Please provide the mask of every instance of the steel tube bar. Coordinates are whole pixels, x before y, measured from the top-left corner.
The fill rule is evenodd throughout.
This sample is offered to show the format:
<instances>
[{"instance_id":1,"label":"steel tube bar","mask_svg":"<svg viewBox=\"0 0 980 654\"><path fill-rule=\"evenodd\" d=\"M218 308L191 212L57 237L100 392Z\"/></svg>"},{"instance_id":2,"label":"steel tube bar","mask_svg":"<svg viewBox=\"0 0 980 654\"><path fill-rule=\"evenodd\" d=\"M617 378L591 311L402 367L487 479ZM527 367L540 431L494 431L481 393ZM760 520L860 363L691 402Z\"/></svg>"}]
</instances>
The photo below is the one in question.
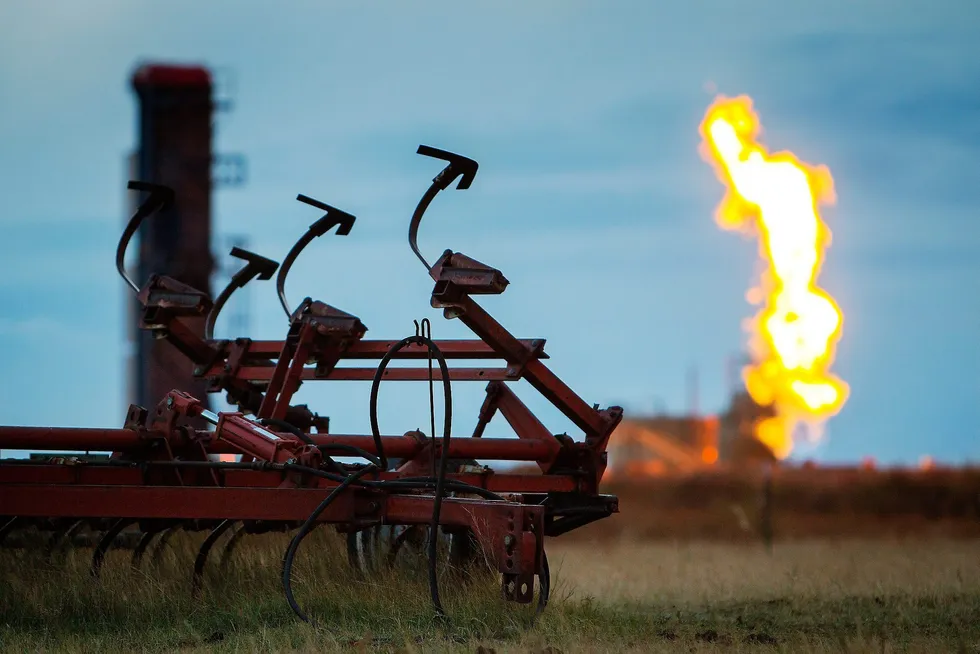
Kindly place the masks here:
<instances>
[{"instance_id":1,"label":"steel tube bar","mask_svg":"<svg viewBox=\"0 0 980 654\"><path fill-rule=\"evenodd\" d=\"M520 375L507 368L450 368L450 381L517 381ZM376 368L335 368L326 375L318 378L315 367L307 367L302 370L301 380L306 381L321 379L348 381L372 381L376 373ZM429 371L425 368L387 368L383 379L395 381L429 381ZM237 377L244 380L260 382L272 380L276 368L272 366L243 366L238 372ZM434 381L441 381L441 371L435 366L432 372Z\"/></svg>"},{"instance_id":2,"label":"steel tube bar","mask_svg":"<svg viewBox=\"0 0 980 654\"><path fill-rule=\"evenodd\" d=\"M480 340L467 339L463 340L434 340L446 359L506 359L504 353L494 350L492 346ZM343 359L381 359L398 340L362 340L349 345L343 354ZM249 342L248 357L256 357L277 358L282 350L282 341L257 341ZM428 354L427 348L417 345L408 345L392 358L399 359L427 359ZM520 339L520 343L529 349L533 348L535 342L543 342L545 339ZM548 355L542 352L538 358L547 359Z\"/></svg>"},{"instance_id":3,"label":"steel tube bar","mask_svg":"<svg viewBox=\"0 0 980 654\"><path fill-rule=\"evenodd\" d=\"M304 521L332 488L213 488L201 487L62 485L11 484L3 487L3 506L5 512L24 517L38 517L176 519ZM367 518L380 520L383 514L389 513L401 524L427 524L431 517L431 497L402 495L383 497L385 512L375 498L377 508L372 512L369 506L359 507L378 494L363 493L364 502L359 502L360 491L344 492L319 517L320 522L345 522ZM469 525L467 509L492 507L496 510L523 507L519 504L450 498L445 498L442 525Z\"/></svg>"},{"instance_id":4,"label":"steel tube bar","mask_svg":"<svg viewBox=\"0 0 980 654\"><path fill-rule=\"evenodd\" d=\"M10 450L55 451L132 452L146 447L152 437L152 431L145 436L131 429L97 429L66 427L0 427L0 449ZM510 438L460 438L450 442L449 457L456 459L472 459L494 461L544 461L554 456L557 441ZM401 459L413 458L427 445L433 444L431 440L421 441L406 436L382 436L381 443L388 456ZM309 434L317 445L351 445L376 455L373 437L351 434ZM207 451L213 454L231 454L239 452L228 443L214 442L207 445ZM441 452L441 443L434 443L437 453ZM199 432L203 438L212 432Z\"/></svg>"},{"instance_id":5,"label":"steel tube bar","mask_svg":"<svg viewBox=\"0 0 980 654\"><path fill-rule=\"evenodd\" d=\"M132 429L116 429L24 427L0 427L0 449L15 449L37 451L86 451L129 452L145 448L150 440ZM554 455L557 441L506 438L458 439L450 441L449 458L470 458L480 460L499 460L532 461L546 460ZM400 436L382 436L382 444L388 456L396 458L412 458L433 441L422 442L410 437ZM365 435L315 434L309 435L317 445L342 444L357 447L373 454L377 454L373 438ZM222 454L239 452L230 445L222 442L212 442L206 448L209 453ZM441 451L441 443L434 443L437 453ZM198 432L203 438L213 432Z\"/></svg>"},{"instance_id":6,"label":"steel tube bar","mask_svg":"<svg viewBox=\"0 0 980 654\"><path fill-rule=\"evenodd\" d=\"M80 486L95 486L115 489L122 494L133 488L143 487L147 483L139 466L71 465L32 463L0 464L0 515L19 515L8 506L8 489L23 486L59 489ZM579 483L570 476L558 475L493 473L485 475L473 473L447 474L448 478L499 493L530 493L573 492L579 490ZM276 471L258 471L237 469L223 471L223 487L213 487L223 491L237 488L255 488L275 490L282 483L283 473ZM397 479L404 475L393 472L385 472L378 475L381 480ZM328 489L336 484L327 480L319 480L318 487Z\"/></svg>"},{"instance_id":7,"label":"steel tube bar","mask_svg":"<svg viewBox=\"0 0 980 654\"><path fill-rule=\"evenodd\" d=\"M123 451L132 449L143 444L138 433L130 429L65 428L49 427L5 427L0 427L0 449L41 450L108 451Z\"/></svg>"}]
</instances>

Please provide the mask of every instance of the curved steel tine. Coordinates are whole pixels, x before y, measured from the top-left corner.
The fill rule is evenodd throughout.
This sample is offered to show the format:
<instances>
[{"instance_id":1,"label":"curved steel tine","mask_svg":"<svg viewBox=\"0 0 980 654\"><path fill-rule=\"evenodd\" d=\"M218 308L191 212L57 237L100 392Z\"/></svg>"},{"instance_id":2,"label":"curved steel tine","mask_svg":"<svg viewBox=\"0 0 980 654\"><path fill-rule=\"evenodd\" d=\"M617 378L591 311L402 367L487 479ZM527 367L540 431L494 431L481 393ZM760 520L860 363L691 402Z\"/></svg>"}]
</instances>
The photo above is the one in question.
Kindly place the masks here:
<instances>
[{"instance_id":1,"label":"curved steel tine","mask_svg":"<svg viewBox=\"0 0 980 654\"><path fill-rule=\"evenodd\" d=\"M60 529L55 530L49 538L45 550L45 558L50 559L55 552L61 550L64 544L70 544L74 535L84 524L85 520L77 520Z\"/></svg>"},{"instance_id":2,"label":"curved steel tine","mask_svg":"<svg viewBox=\"0 0 980 654\"><path fill-rule=\"evenodd\" d=\"M416 537L416 533L418 529L418 525L409 525L394 538L390 546L386 559L387 566L390 568L394 567L396 560L398 554L404 544L414 537Z\"/></svg>"},{"instance_id":3,"label":"curved steel tine","mask_svg":"<svg viewBox=\"0 0 980 654\"><path fill-rule=\"evenodd\" d=\"M375 525L362 531L362 547L364 562L366 570L373 573L377 568L375 552L376 542L377 544L378 529Z\"/></svg>"},{"instance_id":4,"label":"curved steel tine","mask_svg":"<svg viewBox=\"0 0 980 654\"><path fill-rule=\"evenodd\" d=\"M79 520L71 526L65 534L65 542L69 545L71 545L74 538L81 530L87 526L87 521L83 520Z\"/></svg>"},{"instance_id":5,"label":"curved steel tine","mask_svg":"<svg viewBox=\"0 0 980 654\"><path fill-rule=\"evenodd\" d=\"M0 545L1 547L5 539L23 523L27 521L25 519L18 516L16 516L9 519L0 529Z\"/></svg>"},{"instance_id":6,"label":"curved steel tine","mask_svg":"<svg viewBox=\"0 0 980 654\"><path fill-rule=\"evenodd\" d=\"M178 524L163 531L161 536L154 549L151 560L154 565L158 565L162 559L163 550L175 533L181 530L182 526Z\"/></svg>"},{"instance_id":7,"label":"curved steel tine","mask_svg":"<svg viewBox=\"0 0 980 654\"><path fill-rule=\"evenodd\" d=\"M117 270L127 284L138 294L140 290L138 285L130 278L126 271L124 262L126 250L131 239L138 229L143 220L154 213L165 208L173 201L174 192L171 188L161 185L146 182L130 181L127 188L133 190L147 191L151 194L137 209L124 230L117 247L116 258L116 266Z\"/></svg>"},{"instance_id":8,"label":"curved steel tine","mask_svg":"<svg viewBox=\"0 0 980 654\"><path fill-rule=\"evenodd\" d=\"M219 565L220 569L224 570L230 560L232 554L240 540L248 533L244 523L239 522L235 527L232 534L226 543L223 549Z\"/></svg>"},{"instance_id":9,"label":"curved steel tine","mask_svg":"<svg viewBox=\"0 0 980 654\"><path fill-rule=\"evenodd\" d=\"M470 567L473 563L478 553L479 543L469 528L461 531L451 534L449 540L449 564L450 570L458 572L465 579Z\"/></svg>"},{"instance_id":10,"label":"curved steel tine","mask_svg":"<svg viewBox=\"0 0 980 654\"><path fill-rule=\"evenodd\" d=\"M149 531L144 533L133 552L133 555L131 561L131 567L135 570L139 570L144 555L152 540L163 530L158 530L154 531Z\"/></svg>"},{"instance_id":11,"label":"curved steel tine","mask_svg":"<svg viewBox=\"0 0 980 654\"><path fill-rule=\"evenodd\" d=\"M104 533L97 546L93 555L91 567L91 575L97 579L106 554L118 535L128 526L137 521L132 519L120 518Z\"/></svg>"},{"instance_id":12,"label":"curved steel tine","mask_svg":"<svg viewBox=\"0 0 980 654\"><path fill-rule=\"evenodd\" d=\"M204 570L209 552L217 541L228 529L234 525L235 521L227 519L217 525L210 533L202 544L195 561L192 583L192 597L196 599L200 596Z\"/></svg>"},{"instance_id":13,"label":"curved steel tine","mask_svg":"<svg viewBox=\"0 0 980 654\"><path fill-rule=\"evenodd\" d=\"M213 331L218 315L235 290L243 287L255 278L262 280L270 280L280 263L234 246L230 252L231 256L247 261L246 265L236 273L214 302L207 316L205 326L205 338L213 341Z\"/></svg>"},{"instance_id":14,"label":"curved steel tine","mask_svg":"<svg viewBox=\"0 0 980 654\"><path fill-rule=\"evenodd\" d=\"M470 186L478 169L478 163L466 157L420 144L416 154L437 158L448 162L447 166L434 178L430 186L418 204L410 222L409 231L409 243L413 251L428 271L431 267L419 250L417 243L418 230L422 218L429 205L438 193L446 188L454 181L456 177L461 176L460 182L456 185L458 190L464 190Z\"/></svg>"},{"instance_id":15,"label":"curved steel tine","mask_svg":"<svg viewBox=\"0 0 980 654\"><path fill-rule=\"evenodd\" d=\"M348 561L358 575L363 575L376 569L374 546L377 526L370 526L347 534L347 547Z\"/></svg>"},{"instance_id":16,"label":"curved steel tine","mask_svg":"<svg viewBox=\"0 0 980 654\"><path fill-rule=\"evenodd\" d=\"M346 235L350 233L356 218L350 214L301 194L297 196L297 200L323 210L327 213L309 227L306 233L297 241L284 259L279 269L276 282L278 297L287 317L291 317L292 313L287 302L284 285L286 277L292 265L299 254L313 239L323 235L334 226L338 226L337 235Z\"/></svg>"}]
</instances>

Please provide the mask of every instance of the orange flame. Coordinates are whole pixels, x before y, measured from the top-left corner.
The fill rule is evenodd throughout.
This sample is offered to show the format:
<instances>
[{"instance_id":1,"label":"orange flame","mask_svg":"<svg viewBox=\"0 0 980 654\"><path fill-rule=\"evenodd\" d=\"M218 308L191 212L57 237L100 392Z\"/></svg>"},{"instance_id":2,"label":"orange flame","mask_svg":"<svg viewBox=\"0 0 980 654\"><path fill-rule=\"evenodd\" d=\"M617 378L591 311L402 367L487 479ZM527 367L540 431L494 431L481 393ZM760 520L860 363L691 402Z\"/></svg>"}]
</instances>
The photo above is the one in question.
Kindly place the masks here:
<instances>
[{"instance_id":1,"label":"orange flame","mask_svg":"<svg viewBox=\"0 0 980 654\"><path fill-rule=\"evenodd\" d=\"M770 447L779 458L786 458L793 448L793 434L798 426L808 427L816 434L825 419L837 414L850 393L847 384L829 372L844 318L833 298L816 284L825 249L830 243L830 232L820 217L817 206L835 202L832 177L826 166L808 166L790 152L769 153L757 140L762 128L748 96L732 98L719 96L706 113L700 127L702 156L712 164L728 191L717 209L716 219L721 228L759 235L759 252L768 265L758 287L746 295L752 304L765 304L750 324L751 335L749 346L754 362L742 371L748 392L759 405L775 407L776 416L756 424L756 437Z\"/></svg>"}]
</instances>

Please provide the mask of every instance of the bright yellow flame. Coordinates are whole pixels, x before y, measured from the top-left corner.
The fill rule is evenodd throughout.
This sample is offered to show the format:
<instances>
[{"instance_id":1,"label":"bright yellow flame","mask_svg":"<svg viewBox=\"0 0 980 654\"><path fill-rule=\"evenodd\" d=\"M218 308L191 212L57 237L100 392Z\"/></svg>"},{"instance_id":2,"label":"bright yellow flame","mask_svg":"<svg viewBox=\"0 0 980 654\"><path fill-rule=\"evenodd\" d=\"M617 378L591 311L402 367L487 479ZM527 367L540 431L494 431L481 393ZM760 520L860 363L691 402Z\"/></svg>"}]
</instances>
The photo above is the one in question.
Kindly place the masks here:
<instances>
[{"instance_id":1,"label":"bright yellow flame","mask_svg":"<svg viewBox=\"0 0 980 654\"><path fill-rule=\"evenodd\" d=\"M758 286L747 293L748 302L764 305L750 325L752 337L748 346L755 362L742 371L747 390L758 404L776 408L777 417L761 421L756 427L756 436L783 459L792 451L792 434L798 424L818 425L839 411L850 393L847 384L829 372L844 317L832 297L815 282L831 235L818 213L818 204L832 204L835 200L832 177L826 166L808 166L790 152L769 153L757 140L761 129L750 98L744 95L732 99L720 95L706 113L700 129L703 140L700 152L713 166L727 190L715 217L721 228L759 235L760 256L769 264Z\"/></svg>"}]
</instances>

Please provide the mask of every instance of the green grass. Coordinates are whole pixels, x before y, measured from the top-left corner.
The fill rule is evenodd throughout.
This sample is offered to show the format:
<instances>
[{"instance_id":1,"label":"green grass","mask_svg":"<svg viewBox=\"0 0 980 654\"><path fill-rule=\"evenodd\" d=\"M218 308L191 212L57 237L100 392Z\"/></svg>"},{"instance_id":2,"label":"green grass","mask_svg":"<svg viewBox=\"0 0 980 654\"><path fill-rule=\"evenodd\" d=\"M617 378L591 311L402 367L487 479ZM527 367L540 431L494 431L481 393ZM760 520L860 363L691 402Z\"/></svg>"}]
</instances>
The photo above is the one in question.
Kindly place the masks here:
<instances>
[{"instance_id":1,"label":"green grass","mask_svg":"<svg viewBox=\"0 0 980 654\"><path fill-rule=\"evenodd\" d=\"M554 575L551 605L535 625L530 627L531 608L503 602L496 581L487 574L464 582L444 574L441 589L450 621L444 625L434 618L423 573L407 569L361 580L347 568L339 537L323 528L305 541L296 566L296 598L321 625L315 628L298 621L284 600L278 574L287 539L279 534L247 538L224 574L215 555L210 562L204 596L196 602L189 597L193 559L203 534L181 536L156 567L145 561L141 572L129 569L129 551L111 551L98 582L88 577L89 549L72 550L49 562L40 552L0 550L0 649L7 651L131 652L236 651L570 652L575 651L819 651L980 651L980 547L972 541L892 542L814 542L777 545L771 556L755 546L695 543L677 544L614 543L600 545L548 542Z\"/></svg>"}]
</instances>

